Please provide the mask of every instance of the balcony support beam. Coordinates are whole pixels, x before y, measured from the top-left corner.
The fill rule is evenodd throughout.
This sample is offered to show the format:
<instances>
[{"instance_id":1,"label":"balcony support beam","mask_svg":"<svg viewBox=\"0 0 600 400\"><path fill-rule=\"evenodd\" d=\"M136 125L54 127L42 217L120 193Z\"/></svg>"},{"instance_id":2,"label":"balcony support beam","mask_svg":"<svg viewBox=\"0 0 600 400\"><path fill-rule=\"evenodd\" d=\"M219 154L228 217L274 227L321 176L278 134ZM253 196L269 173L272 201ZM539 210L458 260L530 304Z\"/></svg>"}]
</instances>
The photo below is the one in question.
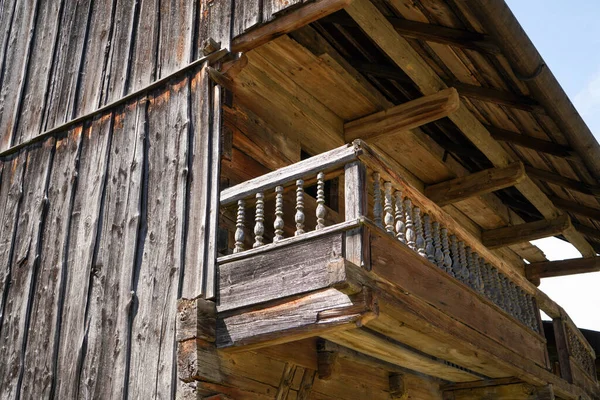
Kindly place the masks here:
<instances>
[{"instance_id":1,"label":"balcony support beam","mask_svg":"<svg viewBox=\"0 0 600 400\"><path fill-rule=\"evenodd\" d=\"M448 87L442 79L412 47L408 41L399 35L383 14L368 0L355 0L345 9L377 46L410 77L424 95L433 94ZM514 161L511 155L492 137L487 129L467 107L460 107L448 117L478 149L497 167L505 167ZM515 187L540 211L544 218L552 219L559 216L563 213L556 207L552 203L539 187L530 179L526 179ZM565 237L585 256L595 256L595 251L581 234L572 229L565 233Z\"/></svg>"},{"instance_id":2,"label":"balcony support beam","mask_svg":"<svg viewBox=\"0 0 600 400\"><path fill-rule=\"evenodd\" d=\"M477 172L467 176L450 180L429 186L425 190L425 195L431 200L440 206L451 204L474 197L493 192L502 189L513 186L521 182L526 177L524 167L521 162L516 162L505 167L488 169L483 171Z\"/></svg>"},{"instance_id":3,"label":"balcony support beam","mask_svg":"<svg viewBox=\"0 0 600 400\"><path fill-rule=\"evenodd\" d=\"M344 125L344 134L346 142L350 142L356 139L373 139L383 135L387 135L410 130L435 121L448 116L457 110L460 104L458 93L454 88L448 88L433 94L422 97L374 114L349 122Z\"/></svg>"},{"instance_id":4,"label":"balcony support beam","mask_svg":"<svg viewBox=\"0 0 600 400\"><path fill-rule=\"evenodd\" d=\"M576 153L569 147L545 140L540 139L516 132L496 127L487 124L486 127L495 140L509 143L533 150L558 157L570 159L576 158Z\"/></svg>"},{"instance_id":5,"label":"balcony support beam","mask_svg":"<svg viewBox=\"0 0 600 400\"><path fill-rule=\"evenodd\" d=\"M587 273L600 271L600 257L592 257L588 258L580 258L555 261L533 263L525 266L525 269L528 279L535 279L561 276Z\"/></svg>"},{"instance_id":6,"label":"balcony support beam","mask_svg":"<svg viewBox=\"0 0 600 400\"><path fill-rule=\"evenodd\" d=\"M554 219L538 221L485 231L482 235L482 243L490 249L494 249L508 246L532 240L558 235L572 228L572 224L568 215L563 215Z\"/></svg>"}]
</instances>

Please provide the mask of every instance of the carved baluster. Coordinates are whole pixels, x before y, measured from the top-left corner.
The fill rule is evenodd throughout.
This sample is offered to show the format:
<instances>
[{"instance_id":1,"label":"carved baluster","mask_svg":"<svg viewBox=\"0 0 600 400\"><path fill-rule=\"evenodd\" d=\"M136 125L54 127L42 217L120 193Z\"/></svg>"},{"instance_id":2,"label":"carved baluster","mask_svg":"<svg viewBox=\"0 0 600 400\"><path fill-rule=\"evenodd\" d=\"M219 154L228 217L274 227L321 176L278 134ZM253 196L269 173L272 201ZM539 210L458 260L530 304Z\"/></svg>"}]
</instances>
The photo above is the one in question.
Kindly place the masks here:
<instances>
[{"instance_id":1,"label":"carved baluster","mask_svg":"<svg viewBox=\"0 0 600 400\"><path fill-rule=\"evenodd\" d=\"M275 192L276 190L276 206L275 213L276 219L275 217L274 225L275 235L273 241L275 243L283 239L284 238L283 233L284 224L283 215L283 186L277 186Z\"/></svg>"},{"instance_id":2,"label":"carved baluster","mask_svg":"<svg viewBox=\"0 0 600 400\"><path fill-rule=\"evenodd\" d=\"M384 207L384 218L385 228L387 233L393 236L394 234L394 217L392 203L392 186L391 182L385 182L384 185L385 200Z\"/></svg>"},{"instance_id":3,"label":"carved baluster","mask_svg":"<svg viewBox=\"0 0 600 400\"><path fill-rule=\"evenodd\" d=\"M304 188L303 190L304 181L300 179L296 181L296 212L295 217L296 227L295 236L301 235L301 234L305 233L304 228L305 217L304 210Z\"/></svg>"},{"instance_id":4,"label":"carved baluster","mask_svg":"<svg viewBox=\"0 0 600 400\"><path fill-rule=\"evenodd\" d=\"M494 301L500 308L504 309L505 307L500 278L500 274L496 268L492 267L491 272L492 270L492 286L494 294Z\"/></svg>"},{"instance_id":5,"label":"carved baluster","mask_svg":"<svg viewBox=\"0 0 600 400\"><path fill-rule=\"evenodd\" d=\"M252 248L256 248L262 246L264 243L264 233L265 229L264 224L264 195L262 192L256 193L255 224L254 229L255 241Z\"/></svg>"},{"instance_id":6,"label":"carved baluster","mask_svg":"<svg viewBox=\"0 0 600 400\"><path fill-rule=\"evenodd\" d=\"M537 317L538 313L538 311L536 307L532 296L528 294L526 294L526 301L529 319L530 321L530 325L534 331L540 333L540 328Z\"/></svg>"},{"instance_id":7,"label":"carved baluster","mask_svg":"<svg viewBox=\"0 0 600 400\"><path fill-rule=\"evenodd\" d=\"M452 259L450 253L450 248L448 236L448 232L447 228L442 228L440 232L441 234L441 238L443 257L443 268L448 274L453 275L452 270Z\"/></svg>"},{"instance_id":8,"label":"carved baluster","mask_svg":"<svg viewBox=\"0 0 600 400\"><path fill-rule=\"evenodd\" d=\"M238 206L236 223L235 240L235 246L233 252L236 253L242 252L244 249L245 231L244 233L245 224L244 226L245 220L245 204L244 200L238 200Z\"/></svg>"},{"instance_id":9,"label":"carved baluster","mask_svg":"<svg viewBox=\"0 0 600 400\"><path fill-rule=\"evenodd\" d=\"M485 295L486 291L486 286L484 278L485 268L485 260L481 257L478 254L479 260L479 262L477 270L478 270L478 283L480 288L480 292Z\"/></svg>"},{"instance_id":10,"label":"carved baluster","mask_svg":"<svg viewBox=\"0 0 600 400\"><path fill-rule=\"evenodd\" d=\"M402 197L402 191L398 190L394 193L395 197L395 223L396 237L401 243L406 243L405 234L404 212L403 208Z\"/></svg>"},{"instance_id":11,"label":"carved baluster","mask_svg":"<svg viewBox=\"0 0 600 400\"><path fill-rule=\"evenodd\" d=\"M465 247L466 259L466 267L464 271L465 273L465 281L471 288L476 289L474 272L475 266L473 257L473 253L470 247Z\"/></svg>"},{"instance_id":12,"label":"carved baluster","mask_svg":"<svg viewBox=\"0 0 600 400\"><path fill-rule=\"evenodd\" d=\"M382 205L381 182L381 178L379 173L375 172L373 175L374 185L374 204L373 209L374 217L374 221L377 226L383 227L382 218Z\"/></svg>"},{"instance_id":13,"label":"carved baluster","mask_svg":"<svg viewBox=\"0 0 600 400\"><path fill-rule=\"evenodd\" d=\"M433 233L434 257L434 261L439 268L444 268L444 254L442 248L442 240L440 232L440 225L437 221L432 223Z\"/></svg>"},{"instance_id":14,"label":"carved baluster","mask_svg":"<svg viewBox=\"0 0 600 400\"><path fill-rule=\"evenodd\" d=\"M436 262L435 255L435 251L433 243L432 225L430 216L426 214L423 217L424 231L425 247L425 251L427 258L430 262L434 263Z\"/></svg>"},{"instance_id":15,"label":"carved baluster","mask_svg":"<svg viewBox=\"0 0 600 400\"><path fill-rule=\"evenodd\" d=\"M520 305L518 297L517 288L517 287L514 282L510 281L508 282L513 306L514 317L521 322L523 319L522 311Z\"/></svg>"},{"instance_id":16,"label":"carved baluster","mask_svg":"<svg viewBox=\"0 0 600 400\"><path fill-rule=\"evenodd\" d=\"M460 279L461 268L460 265L459 249L457 237L453 234L450 238L450 245L452 260L452 266L451 270L452 274L455 278Z\"/></svg>"},{"instance_id":17,"label":"carved baluster","mask_svg":"<svg viewBox=\"0 0 600 400\"><path fill-rule=\"evenodd\" d=\"M413 223L415 228L416 238L416 245L418 254L423 257L427 257L425 250L425 242L423 234L423 227L421 219L421 211L419 207L413 207Z\"/></svg>"},{"instance_id":18,"label":"carved baluster","mask_svg":"<svg viewBox=\"0 0 600 400\"><path fill-rule=\"evenodd\" d=\"M501 285L502 289L503 297L504 299L505 311L511 315L514 315L514 310L511 297L509 288L508 279L504 274L500 274Z\"/></svg>"},{"instance_id":19,"label":"carved baluster","mask_svg":"<svg viewBox=\"0 0 600 400\"><path fill-rule=\"evenodd\" d=\"M478 253L471 252L470 259L472 263L470 266L470 274L473 287L477 292L482 293L482 286L479 279L479 268L480 262Z\"/></svg>"},{"instance_id":20,"label":"carved baluster","mask_svg":"<svg viewBox=\"0 0 600 400\"><path fill-rule=\"evenodd\" d=\"M316 210L317 222L316 230L319 230L325 227L325 218L326 214L325 201L325 176L324 172L319 172L317 176L317 206Z\"/></svg>"},{"instance_id":21,"label":"carved baluster","mask_svg":"<svg viewBox=\"0 0 600 400\"><path fill-rule=\"evenodd\" d=\"M458 243L459 253L459 257L460 267L459 278L463 283L468 284L469 276L467 265L467 258L465 244L462 240Z\"/></svg>"},{"instance_id":22,"label":"carved baluster","mask_svg":"<svg viewBox=\"0 0 600 400\"><path fill-rule=\"evenodd\" d=\"M408 198L404 199L404 204L406 227L406 240L408 247L414 251L417 251L416 244L416 236L414 227L412 213L413 215L412 201Z\"/></svg>"},{"instance_id":23,"label":"carved baluster","mask_svg":"<svg viewBox=\"0 0 600 400\"><path fill-rule=\"evenodd\" d=\"M526 299L524 291L519 287L517 285L517 293L518 303L521 310L521 320L525 325L530 326L529 323L528 308L526 303Z\"/></svg>"},{"instance_id":24,"label":"carved baluster","mask_svg":"<svg viewBox=\"0 0 600 400\"><path fill-rule=\"evenodd\" d=\"M488 299L493 301L492 295L491 284L491 268L489 264L485 262L485 260L481 257L481 272L483 283L483 293Z\"/></svg>"}]
</instances>

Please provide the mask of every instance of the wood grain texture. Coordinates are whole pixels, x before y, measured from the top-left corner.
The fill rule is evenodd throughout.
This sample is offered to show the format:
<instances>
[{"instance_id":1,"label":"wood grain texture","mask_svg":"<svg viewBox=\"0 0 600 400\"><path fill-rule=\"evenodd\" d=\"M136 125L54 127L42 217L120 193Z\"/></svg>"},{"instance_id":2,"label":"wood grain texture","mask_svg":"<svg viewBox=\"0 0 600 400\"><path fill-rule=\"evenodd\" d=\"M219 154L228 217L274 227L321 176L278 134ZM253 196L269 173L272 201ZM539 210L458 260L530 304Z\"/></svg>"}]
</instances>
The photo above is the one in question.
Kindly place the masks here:
<instances>
[{"instance_id":1,"label":"wood grain texture","mask_svg":"<svg viewBox=\"0 0 600 400\"><path fill-rule=\"evenodd\" d=\"M555 219L538 221L485 231L482 236L482 243L487 247L491 249L507 246L513 244L562 234L566 230L572 227L570 219L567 215L563 215Z\"/></svg>"},{"instance_id":2,"label":"wood grain texture","mask_svg":"<svg viewBox=\"0 0 600 400\"><path fill-rule=\"evenodd\" d=\"M532 263L526 266L526 274L529 279L563 276L568 275L595 272L600 271L600 257L591 257L589 258L579 258L555 261L542 262Z\"/></svg>"},{"instance_id":3,"label":"wood grain texture","mask_svg":"<svg viewBox=\"0 0 600 400\"><path fill-rule=\"evenodd\" d=\"M3 397L10 398L18 397L20 391L24 368L21 361L27 348L27 334L30 327L30 315L32 303L35 296L35 287L38 274L42 232L44 228L47 205L47 184L52 166L54 139L42 146L30 150L27 155L27 160L23 180L23 196L17 229L15 236L15 248L11 262L11 283L8 290L0 334L0 340L7 345L0 347L0 356L4 361L3 367L0 371L0 385Z\"/></svg>"}]
</instances>

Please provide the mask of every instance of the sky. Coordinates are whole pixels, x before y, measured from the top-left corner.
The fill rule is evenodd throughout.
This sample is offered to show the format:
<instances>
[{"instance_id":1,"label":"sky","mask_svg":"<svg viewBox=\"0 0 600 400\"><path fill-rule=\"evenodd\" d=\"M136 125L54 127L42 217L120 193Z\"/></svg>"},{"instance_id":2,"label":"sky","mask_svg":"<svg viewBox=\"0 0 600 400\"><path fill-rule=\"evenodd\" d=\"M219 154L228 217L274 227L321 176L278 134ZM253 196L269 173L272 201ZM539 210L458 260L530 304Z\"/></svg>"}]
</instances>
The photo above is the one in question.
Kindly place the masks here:
<instances>
[{"instance_id":1,"label":"sky","mask_svg":"<svg viewBox=\"0 0 600 400\"><path fill-rule=\"evenodd\" d=\"M563 0L505 0L575 106L597 139L600 138L600 0L572 0L567 3ZM600 273L594 273L543 279L540 288L567 311L575 323L581 328L600 331ZM549 260L558 260L582 256L573 246L558 239L550 238L532 242L544 252Z\"/></svg>"}]
</instances>

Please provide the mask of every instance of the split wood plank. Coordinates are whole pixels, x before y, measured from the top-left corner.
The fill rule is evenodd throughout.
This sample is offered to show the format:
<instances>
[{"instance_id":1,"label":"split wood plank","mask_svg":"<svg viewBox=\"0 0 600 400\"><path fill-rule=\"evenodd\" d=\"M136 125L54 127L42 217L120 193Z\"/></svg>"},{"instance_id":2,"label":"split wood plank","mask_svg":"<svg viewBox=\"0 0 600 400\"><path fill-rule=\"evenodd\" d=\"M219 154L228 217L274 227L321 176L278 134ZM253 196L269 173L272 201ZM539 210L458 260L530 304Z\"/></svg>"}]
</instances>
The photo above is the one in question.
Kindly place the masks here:
<instances>
[{"instance_id":1,"label":"split wood plank","mask_svg":"<svg viewBox=\"0 0 600 400\"><path fill-rule=\"evenodd\" d=\"M474 173L470 175L432 185L426 187L424 194L432 201L441 206L450 204L470 198L513 186L522 181L525 177L525 170L522 162L517 162L501 168L494 168Z\"/></svg>"},{"instance_id":2,"label":"split wood plank","mask_svg":"<svg viewBox=\"0 0 600 400\"><path fill-rule=\"evenodd\" d=\"M41 237L39 265L33 289L35 293L32 303L29 317L31 329L27 332L27 346L23 356L23 375L20 393L23 398L51 397L55 384L54 375L58 350L57 346L61 328L62 311L61 307L64 300L64 281L68 273L66 264L70 235L69 231L71 219L80 143L82 135L82 127L77 127L69 132L66 136L57 140L53 162L48 184L47 195L48 207Z\"/></svg>"},{"instance_id":3,"label":"split wood plank","mask_svg":"<svg viewBox=\"0 0 600 400\"><path fill-rule=\"evenodd\" d=\"M396 32L393 27L374 5L367 0L355 0L345 9L367 34L414 82L424 95L433 94L446 88L446 84L418 53L412 47L409 43ZM466 107L462 106L449 117L474 145L478 147L496 167L505 167L513 161L509 155L498 142L494 140L486 128ZM515 187L542 213L545 218L555 218L561 214L560 210L556 208L538 186L529 179L526 179ZM584 256L591 256L596 253L583 236L576 232L570 231L564 235Z\"/></svg>"},{"instance_id":4,"label":"split wood plank","mask_svg":"<svg viewBox=\"0 0 600 400\"><path fill-rule=\"evenodd\" d=\"M22 360L27 347L27 337L30 327L30 318L31 306L35 296L35 285L38 274L42 232L46 223L47 201L47 185L51 171L55 140L52 139L40 146L29 151L23 179L23 197L21 201L18 226L14 238L15 247L10 264L10 284L5 298L4 313L0 330L0 339L4 345L0 349L0 357L3 361L3 367L0 371L0 384L2 397L9 398L17 398L20 392L24 367Z\"/></svg>"},{"instance_id":5,"label":"split wood plank","mask_svg":"<svg viewBox=\"0 0 600 400\"><path fill-rule=\"evenodd\" d=\"M579 258L555 261L532 263L526 266L525 270L528 279L536 279L586 273L600 271L600 257L591 257L589 258Z\"/></svg>"},{"instance_id":6,"label":"split wood plank","mask_svg":"<svg viewBox=\"0 0 600 400\"><path fill-rule=\"evenodd\" d=\"M160 28L157 61L157 69L156 80L171 74L189 63L193 61L192 54L194 43L194 20L195 16L194 9L194 2L186 1L172 1L168 2L159 2L160 6Z\"/></svg>"},{"instance_id":7,"label":"split wood plank","mask_svg":"<svg viewBox=\"0 0 600 400\"><path fill-rule=\"evenodd\" d=\"M145 113L146 103L130 104L116 111L111 122L109 158L105 166L106 172L102 213L97 216L100 229L97 235L97 249L88 290L87 310L85 343L86 349L81 369L80 395L95 396L105 398L123 397L128 377L126 373L130 346L128 325L134 311L134 298L131 294L141 214L141 197L142 175L144 167L144 142L146 117ZM110 322L103 315L106 309L112 310ZM105 382L114 382L107 386Z\"/></svg>"},{"instance_id":8,"label":"split wood plank","mask_svg":"<svg viewBox=\"0 0 600 400\"><path fill-rule=\"evenodd\" d=\"M98 225L101 215L101 205L104 195L105 179L108 157L110 135L111 115L101 118L97 118L90 125L83 128L78 173L78 181L73 206L73 211L70 224L70 240L67 264L68 272L64 282L65 288L57 361L55 394L57 398L77 398L81 367L85 354L87 322L84 315L89 302L90 291L90 279L94 270L94 253L96 245Z\"/></svg>"},{"instance_id":9,"label":"split wood plank","mask_svg":"<svg viewBox=\"0 0 600 400\"><path fill-rule=\"evenodd\" d=\"M551 220L543 220L485 231L482 236L482 242L487 248L494 249L504 247L514 244L538 239L558 235L564 233L567 229L572 228L570 219L567 214Z\"/></svg>"},{"instance_id":10,"label":"split wood plank","mask_svg":"<svg viewBox=\"0 0 600 400\"><path fill-rule=\"evenodd\" d=\"M334 12L338 11L349 4L351 0L317 0L307 4L276 19L272 22L250 31L232 40L231 47L231 52L246 52L280 36L306 25Z\"/></svg>"},{"instance_id":11,"label":"split wood plank","mask_svg":"<svg viewBox=\"0 0 600 400\"><path fill-rule=\"evenodd\" d=\"M179 285L183 262L183 232L187 187L189 117L188 113L189 89L187 78L174 82L151 98L147 109L148 125L144 164L148 166L144 174L145 185L142 190L141 237L138 245L132 292L133 301L138 304L131 328L130 377L144 377L144 379L129 379L128 392L140 397L170 397L175 357L175 349L171 342L175 335L176 304L180 289ZM147 370L157 371L150 381L146 375Z\"/></svg>"},{"instance_id":12,"label":"split wood plank","mask_svg":"<svg viewBox=\"0 0 600 400\"><path fill-rule=\"evenodd\" d=\"M349 122L344 125L344 135L347 142L357 139L372 139L382 135L392 134L413 129L431 122L447 117L458 109L460 102L457 91L452 87L431 95L427 95L392 108Z\"/></svg>"}]
</instances>

